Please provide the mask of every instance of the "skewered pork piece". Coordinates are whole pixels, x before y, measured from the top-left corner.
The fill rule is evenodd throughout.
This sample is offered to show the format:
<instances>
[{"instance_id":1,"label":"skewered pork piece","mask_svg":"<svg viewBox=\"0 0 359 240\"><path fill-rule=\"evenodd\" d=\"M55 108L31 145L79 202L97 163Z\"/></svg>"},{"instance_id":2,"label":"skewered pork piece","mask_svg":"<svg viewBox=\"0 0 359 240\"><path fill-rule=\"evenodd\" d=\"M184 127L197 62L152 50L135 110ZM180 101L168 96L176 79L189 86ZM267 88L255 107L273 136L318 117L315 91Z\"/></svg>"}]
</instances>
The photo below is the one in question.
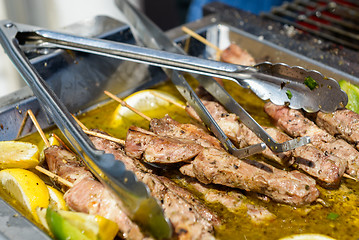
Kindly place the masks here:
<instances>
[{"instance_id":1,"label":"skewered pork piece","mask_svg":"<svg viewBox=\"0 0 359 240\"><path fill-rule=\"evenodd\" d=\"M345 141L341 139L337 139L326 131L320 128L313 122L304 116L302 112L298 110L291 109L285 106L278 106L268 102L265 106L265 111L276 123L280 127L290 135L293 137L310 136L312 144L319 149L327 153L332 154L338 157L347 161L348 165L346 171L346 173L355 178L359 180L359 152L351 145Z\"/></svg>"},{"instance_id":2,"label":"skewered pork piece","mask_svg":"<svg viewBox=\"0 0 359 240\"><path fill-rule=\"evenodd\" d=\"M299 168L317 179L322 186L334 188L338 186L347 166L347 162L331 154L327 154L310 144L289 151L281 153L274 153L268 147L262 152L260 154L267 158L272 160L284 166L289 166L295 163ZM217 102L202 100L203 104L229 138L233 141L239 144L240 147L244 147L262 142L249 128L247 128L244 124L239 122L236 115L226 111L224 107ZM291 139L289 136L275 128L270 128L264 127L268 134L274 138L277 142L284 142ZM191 116L201 122L201 120L194 110L190 107L188 105L186 109L190 116Z\"/></svg>"},{"instance_id":3,"label":"skewered pork piece","mask_svg":"<svg viewBox=\"0 0 359 240\"><path fill-rule=\"evenodd\" d=\"M219 224L219 220L215 214L213 213L191 194L187 191L173 183L172 181L165 177L156 175L146 170L144 166L138 161L126 155L119 144L100 138L94 137L90 137L96 148L100 150L104 150L106 153L110 153L114 155L116 159L123 161L127 169L133 171L136 175L138 179L146 184L155 198L160 201L166 215L170 220L174 227L174 230L177 234L179 239L214 239L213 235L214 227Z\"/></svg>"},{"instance_id":4,"label":"skewered pork piece","mask_svg":"<svg viewBox=\"0 0 359 240\"><path fill-rule=\"evenodd\" d=\"M180 171L185 175L196 178L201 182L207 184L211 183L228 186L229 187L238 188L263 194L278 202L293 205L302 205L313 202L319 196L319 192L315 186L315 181L311 178L297 171L289 172L277 169L267 164L248 160L241 160L227 153L224 149L218 148L204 139L210 139L209 134L202 130L201 135L198 139L197 143L203 146L203 149L190 164L181 167ZM183 125L170 118L168 115L161 119L155 119L150 122L150 128L154 133L162 136L175 137L179 135L183 138L187 137L191 140L196 140L192 133L198 131L192 131L195 128L201 129L193 125L190 129L186 123L185 125L191 132L182 127Z\"/></svg>"},{"instance_id":5,"label":"skewered pork piece","mask_svg":"<svg viewBox=\"0 0 359 240\"><path fill-rule=\"evenodd\" d=\"M256 64L256 63L253 57L245 50L241 48L237 45L236 44L232 44L224 50L222 51L221 55L220 60L224 62L242 65L249 66Z\"/></svg>"},{"instance_id":6,"label":"skewered pork piece","mask_svg":"<svg viewBox=\"0 0 359 240\"><path fill-rule=\"evenodd\" d=\"M156 135L163 136L171 137L181 139L187 139L192 141L204 147L209 147L213 148L222 149L219 141L202 128L199 127L193 124L183 124L176 121L167 115L160 119L152 119L150 123L150 131L154 132Z\"/></svg>"},{"instance_id":7,"label":"skewered pork piece","mask_svg":"<svg viewBox=\"0 0 359 240\"><path fill-rule=\"evenodd\" d=\"M270 165L246 159L239 159L222 150L205 148L191 163L180 168L181 173L189 176L193 176L202 183L207 184L213 183L234 188L238 188L263 194L280 203L284 203L297 206L308 204L316 200L319 196L319 192L316 186L315 180L297 171L289 172L277 169Z\"/></svg>"},{"instance_id":8,"label":"skewered pork piece","mask_svg":"<svg viewBox=\"0 0 359 240\"><path fill-rule=\"evenodd\" d=\"M128 156L138 159L142 157L144 161L151 163L173 163L190 161L196 156L197 156L202 149L202 147L191 140L157 136L153 133L145 130L138 127L131 126L128 131L125 147L127 150L126 152Z\"/></svg>"},{"instance_id":9,"label":"skewered pork piece","mask_svg":"<svg viewBox=\"0 0 359 240\"><path fill-rule=\"evenodd\" d=\"M52 146L45 149L44 154L50 171L71 182L75 185L65 193L64 198L68 206L73 210L93 214L100 215L117 223L119 227L122 239L146 239L146 237L137 225L131 221L121 207L122 203L112 197L110 192L99 182L94 179L92 175L81 163L74 154L62 147L58 146Z\"/></svg>"},{"instance_id":10,"label":"skewered pork piece","mask_svg":"<svg viewBox=\"0 0 359 240\"><path fill-rule=\"evenodd\" d=\"M332 135L338 138L344 139L350 143L355 145L356 149L359 149L359 114L348 109L341 109L343 110L338 110L332 113L328 113L320 112L316 113L313 118L317 125L327 131Z\"/></svg>"}]
</instances>

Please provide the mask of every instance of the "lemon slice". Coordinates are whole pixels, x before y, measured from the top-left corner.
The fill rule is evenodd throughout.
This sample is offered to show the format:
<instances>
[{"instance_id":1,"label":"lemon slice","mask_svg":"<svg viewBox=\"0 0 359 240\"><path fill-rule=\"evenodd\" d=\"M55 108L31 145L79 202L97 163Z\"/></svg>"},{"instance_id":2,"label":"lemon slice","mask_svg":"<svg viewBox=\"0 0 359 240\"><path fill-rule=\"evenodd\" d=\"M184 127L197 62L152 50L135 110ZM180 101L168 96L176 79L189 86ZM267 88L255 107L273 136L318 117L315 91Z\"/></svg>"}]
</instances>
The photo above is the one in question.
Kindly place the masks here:
<instances>
[{"instance_id":1,"label":"lemon slice","mask_svg":"<svg viewBox=\"0 0 359 240\"><path fill-rule=\"evenodd\" d=\"M292 235L279 239L280 240L335 240L335 239L325 235L319 234L314 234L311 233L307 234L302 234Z\"/></svg>"},{"instance_id":2,"label":"lemon slice","mask_svg":"<svg viewBox=\"0 0 359 240\"><path fill-rule=\"evenodd\" d=\"M71 239L68 237L80 237L80 239L84 239L99 240L103 239L107 240L114 239L117 234L119 229L116 223L101 216L97 215L92 215L84 213L78 212L69 211L61 210L56 211L49 208L38 208L38 213L41 219L45 222L44 226L54 234L57 239Z\"/></svg>"},{"instance_id":3,"label":"lemon slice","mask_svg":"<svg viewBox=\"0 0 359 240\"><path fill-rule=\"evenodd\" d=\"M63 197L63 193L56 189L48 185L47 186L49 193L50 200L49 203L49 207L50 207L55 210L68 210L68 207Z\"/></svg>"},{"instance_id":4,"label":"lemon slice","mask_svg":"<svg viewBox=\"0 0 359 240\"><path fill-rule=\"evenodd\" d=\"M168 108L172 105L175 105L172 102L185 106L185 104L177 98L172 95L167 93L163 91L155 90L143 90L130 95L123 100L129 105L152 118L158 117L163 117L166 112L168 112ZM112 123L116 126L122 125L126 120L128 121L140 119L143 120L138 115L128 108L120 105L115 110ZM163 100L165 99L169 99L171 101Z\"/></svg>"},{"instance_id":5,"label":"lemon slice","mask_svg":"<svg viewBox=\"0 0 359 240\"><path fill-rule=\"evenodd\" d=\"M7 169L0 171L0 183L2 188L12 197L19 203L21 207L31 214L35 221L40 221L36 213L36 207L47 207L49 203L49 192L47 188L45 183L34 173L30 171L23 169L14 168L12 169Z\"/></svg>"},{"instance_id":6,"label":"lemon slice","mask_svg":"<svg viewBox=\"0 0 359 240\"><path fill-rule=\"evenodd\" d=\"M37 146L33 144L25 142L17 141L0 141L0 169L11 168L32 168L39 164L39 150Z\"/></svg>"}]
</instances>

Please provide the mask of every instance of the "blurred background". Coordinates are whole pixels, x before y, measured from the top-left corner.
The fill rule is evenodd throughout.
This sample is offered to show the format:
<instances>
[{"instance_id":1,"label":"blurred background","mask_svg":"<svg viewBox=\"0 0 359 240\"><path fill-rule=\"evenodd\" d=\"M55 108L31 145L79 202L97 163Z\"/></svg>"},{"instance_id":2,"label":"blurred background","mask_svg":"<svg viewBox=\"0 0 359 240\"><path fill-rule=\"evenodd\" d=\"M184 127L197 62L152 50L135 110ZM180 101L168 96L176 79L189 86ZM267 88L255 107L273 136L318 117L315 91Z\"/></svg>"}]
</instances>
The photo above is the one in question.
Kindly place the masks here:
<instances>
[{"instance_id":1,"label":"blurred background","mask_svg":"<svg viewBox=\"0 0 359 240\"><path fill-rule=\"evenodd\" d=\"M120 13L117 9L113 0L0 0L0 20L9 19L15 22L28 24L56 30L69 25L97 15L106 15L116 19L123 20ZM185 23L202 18L202 8L205 4L219 0L130 0L133 4L147 15L151 19L163 30L167 30ZM21 79L0 46L0 97L5 95L25 86L25 82ZM225 4L257 14L262 11L269 11L272 6L281 4L284 0L220 0Z\"/></svg>"}]
</instances>

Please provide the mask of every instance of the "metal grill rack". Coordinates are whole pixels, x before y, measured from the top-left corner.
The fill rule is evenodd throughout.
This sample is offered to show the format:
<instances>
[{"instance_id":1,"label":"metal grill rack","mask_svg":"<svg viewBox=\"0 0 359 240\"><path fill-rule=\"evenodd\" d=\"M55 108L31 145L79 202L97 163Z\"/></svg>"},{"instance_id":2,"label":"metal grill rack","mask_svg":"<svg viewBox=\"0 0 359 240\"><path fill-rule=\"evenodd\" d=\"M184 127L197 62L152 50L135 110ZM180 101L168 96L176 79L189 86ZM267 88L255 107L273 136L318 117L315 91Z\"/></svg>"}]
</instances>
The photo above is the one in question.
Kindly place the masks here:
<instances>
[{"instance_id":1,"label":"metal grill rack","mask_svg":"<svg viewBox=\"0 0 359 240\"><path fill-rule=\"evenodd\" d=\"M359 48L359 1L355 0L295 0L293 3L285 2L282 6L273 8L270 13L263 13L262 16L269 18L275 21L281 22L285 24L291 25L306 32L310 33L347 47L358 50Z\"/></svg>"}]
</instances>

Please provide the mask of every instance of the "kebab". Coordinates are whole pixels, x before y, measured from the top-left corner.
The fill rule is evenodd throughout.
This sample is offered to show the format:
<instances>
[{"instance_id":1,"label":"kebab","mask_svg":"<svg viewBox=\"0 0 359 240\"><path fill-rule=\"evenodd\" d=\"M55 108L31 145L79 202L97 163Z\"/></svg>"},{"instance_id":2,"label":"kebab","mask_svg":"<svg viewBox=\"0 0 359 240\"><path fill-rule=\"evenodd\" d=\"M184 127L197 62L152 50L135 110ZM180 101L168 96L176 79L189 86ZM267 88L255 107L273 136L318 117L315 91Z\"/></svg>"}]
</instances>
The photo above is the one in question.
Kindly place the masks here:
<instances>
[{"instance_id":1,"label":"kebab","mask_svg":"<svg viewBox=\"0 0 359 240\"><path fill-rule=\"evenodd\" d=\"M345 172L356 179L359 179L359 152L351 145L344 140L340 139L337 139L326 131L317 126L316 124L304 116L302 112L298 110L290 109L285 106L277 106L271 103L266 103L264 110L275 122L275 123L292 137L296 137L306 135L310 136L312 144L316 147L327 153L332 154L342 159L347 160L348 166Z\"/></svg>"},{"instance_id":2,"label":"kebab","mask_svg":"<svg viewBox=\"0 0 359 240\"><path fill-rule=\"evenodd\" d=\"M317 179L322 186L333 188L334 187L338 187L341 179L347 166L347 162L337 157L330 154L326 154L310 144L309 144L290 151L281 153L274 153L268 148L261 152L260 154L267 158L276 162L286 167L296 164L298 168ZM204 105L229 138L243 147L259 143L261 140L249 129L242 123L239 122L236 115L227 112L223 106L216 102L212 101L202 100ZM292 138L275 128L271 128L265 127L264 129L276 140L279 142L284 142ZM191 107L187 106L186 109L189 115L201 122L200 118Z\"/></svg>"},{"instance_id":3,"label":"kebab","mask_svg":"<svg viewBox=\"0 0 359 240\"><path fill-rule=\"evenodd\" d=\"M219 221L217 217L187 191L175 185L172 181L165 177L155 175L137 160L131 158L125 154L120 144L98 137L90 137L97 149L103 150L107 153L112 153L116 159L121 159L125 164L127 169L134 171L139 180L143 181L150 189L153 196L160 201L165 212L165 213L170 219L175 228L175 232L182 238L189 237L190 239L201 238L210 238L213 232L213 226L218 225Z\"/></svg>"},{"instance_id":4,"label":"kebab","mask_svg":"<svg viewBox=\"0 0 359 240\"><path fill-rule=\"evenodd\" d=\"M178 140L185 139L186 141L192 141L203 148L201 152L191 161L180 168L181 173L188 176L197 178L201 182L207 184L211 183L257 192L268 196L278 202L286 203L292 205L304 205L314 201L319 197L319 192L315 186L315 181L311 178L297 171L289 172L277 169L270 165L249 160L241 160L227 153L224 149L212 144L206 139L215 139L203 130L203 129L191 124L181 124L175 121L168 116L163 117L165 118L151 120L150 125L151 132L135 127L129 129L126 139L125 148L126 154L146 161L142 156L149 158L151 162L157 158L150 153L163 154L152 150L158 147L158 142L164 143L160 148L168 143L168 139L176 138ZM161 156L160 159L170 159L175 156ZM107 91L106 95L112 96ZM150 152L146 151L150 146ZM158 137L162 140L157 141ZM285 182L288 184L281 184Z\"/></svg>"},{"instance_id":5,"label":"kebab","mask_svg":"<svg viewBox=\"0 0 359 240\"><path fill-rule=\"evenodd\" d=\"M314 120L314 121L318 126L337 138L346 140L347 142L354 145L357 150L359 150L359 114L351 110L347 109L343 109L330 113L319 112L312 115L307 114L309 118Z\"/></svg>"}]
</instances>

